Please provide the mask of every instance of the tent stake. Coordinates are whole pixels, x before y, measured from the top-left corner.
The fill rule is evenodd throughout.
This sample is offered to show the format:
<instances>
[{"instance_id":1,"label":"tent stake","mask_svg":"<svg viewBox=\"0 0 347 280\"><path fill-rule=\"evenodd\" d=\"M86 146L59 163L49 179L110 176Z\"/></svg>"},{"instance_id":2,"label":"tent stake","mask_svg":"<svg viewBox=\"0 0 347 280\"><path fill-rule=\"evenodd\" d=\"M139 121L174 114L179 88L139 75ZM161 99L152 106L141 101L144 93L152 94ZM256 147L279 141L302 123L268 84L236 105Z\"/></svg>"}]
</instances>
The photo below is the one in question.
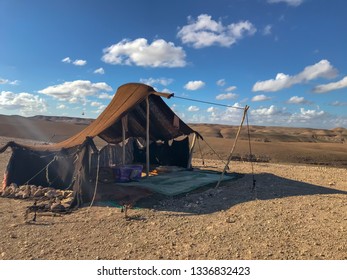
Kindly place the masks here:
<instances>
[{"instance_id":1,"label":"tent stake","mask_svg":"<svg viewBox=\"0 0 347 280\"><path fill-rule=\"evenodd\" d=\"M216 186L216 188L219 187L220 184L227 169L232 157L232 155L235 149L237 141L239 137L240 132L246 115L249 108L250 107L246 105L244 109L244 111L243 115L242 120L238 129L234 142L231 150L226 164L221 175L219 180Z\"/></svg>"},{"instance_id":2,"label":"tent stake","mask_svg":"<svg viewBox=\"0 0 347 280\"><path fill-rule=\"evenodd\" d=\"M146 120L146 177L150 176L149 175L150 163L150 156L149 143L150 139L149 134L149 126L150 122L149 117L149 99L147 95L146 102L146 109L147 113Z\"/></svg>"}]
</instances>

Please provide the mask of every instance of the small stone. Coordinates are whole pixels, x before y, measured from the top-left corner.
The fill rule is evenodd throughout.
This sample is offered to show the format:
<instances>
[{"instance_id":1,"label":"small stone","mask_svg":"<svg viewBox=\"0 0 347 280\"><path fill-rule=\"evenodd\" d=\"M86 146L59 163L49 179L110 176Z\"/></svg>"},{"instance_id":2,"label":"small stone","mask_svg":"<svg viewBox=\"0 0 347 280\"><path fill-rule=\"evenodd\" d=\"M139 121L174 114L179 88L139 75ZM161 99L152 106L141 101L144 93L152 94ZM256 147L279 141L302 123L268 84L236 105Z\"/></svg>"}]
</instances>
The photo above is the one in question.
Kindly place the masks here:
<instances>
[{"instance_id":1,"label":"small stone","mask_svg":"<svg viewBox=\"0 0 347 280\"><path fill-rule=\"evenodd\" d=\"M44 196L44 191L42 189L41 187L41 189L37 189L33 194L33 197L40 197Z\"/></svg>"},{"instance_id":2,"label":"small stone","mask_svg":"<svg viewBox=\"0 0 347 280\"><path fill-rule=\"evenodd\" d=\"M54 212L64 212L66 209L62 204L58 203L53 203L51 206L51 211Z\"/></svg>"},{"instance_id":3,"label":"small stone","mask_svg":"<svg viewBox=\"0 0 347 280\"><path fill-rule=\"evenodd\" d=\"M49 198L53 198L54 196L54 194L52 190L48 190L45 194L45 196Z\"/></svg>"},{"instance_id":4,"label":"small stone","mask_svg":"<svg viewBox=\"0 0 347 280\"><path fill-rule=\"evenodd\" d=\"M235 223L236 221L236 220L230 217L229 216L226 220L227 223Z\"/></svg>"},{"instance_id":5,"label":"small stone","mask_svg":"<svg viewBox=\"0 0 347 280\"><path fill-rule=\"evenodd\" d=\"M10 238L16 239L14 238L17 238L17 235L13 234L15 233L10 233L9 237L10 235Z\"/></svg>"}]
</instances>

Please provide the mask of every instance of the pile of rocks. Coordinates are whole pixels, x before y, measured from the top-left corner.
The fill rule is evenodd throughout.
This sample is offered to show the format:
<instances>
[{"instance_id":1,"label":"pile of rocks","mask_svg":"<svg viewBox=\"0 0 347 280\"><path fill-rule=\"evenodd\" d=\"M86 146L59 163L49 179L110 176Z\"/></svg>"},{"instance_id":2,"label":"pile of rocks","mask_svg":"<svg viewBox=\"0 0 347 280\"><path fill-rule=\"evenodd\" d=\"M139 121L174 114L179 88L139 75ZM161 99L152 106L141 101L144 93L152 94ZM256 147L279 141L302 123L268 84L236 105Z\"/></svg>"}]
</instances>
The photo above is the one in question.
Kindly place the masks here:
<instances>
[{"instance_id":1,"label":"pile of rocks","mask_svg":"<svg viewBox=\"0 0 347 280\"><path fill-rule=\"evenodd\" d=\"M3 189L0 193L2 197L22 199L32 199L38 202L46 204L47 211L57 211L62 212L71 207L74 197L74 192L70 190L63 190L46 187L31 185L26 185L18 186L13 183L10 185Z\"/></svg>"}]
</instances>

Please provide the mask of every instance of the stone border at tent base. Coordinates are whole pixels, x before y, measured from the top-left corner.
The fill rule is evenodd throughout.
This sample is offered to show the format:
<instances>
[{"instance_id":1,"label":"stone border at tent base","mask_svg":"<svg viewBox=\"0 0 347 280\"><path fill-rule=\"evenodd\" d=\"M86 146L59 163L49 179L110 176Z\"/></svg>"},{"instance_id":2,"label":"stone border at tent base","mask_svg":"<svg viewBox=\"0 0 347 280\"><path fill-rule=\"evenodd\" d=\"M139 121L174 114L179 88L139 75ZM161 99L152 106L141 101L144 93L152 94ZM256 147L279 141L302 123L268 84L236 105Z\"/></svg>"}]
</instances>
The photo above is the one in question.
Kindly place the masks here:
<instances>
[{"instance_id":1,"label":"stone border at tent base","mask_svg":"<svg viewBox=\"0 0 347 280\"><path fill-rule=\"evenodd\" d=\"M18 199L27 199L36 201L37 207L40 211L53 212L59 212L63 213L70 209L72 203L74 198L74 192L70 190L63 190L46 187L31 185L26 185L18 186L13 183L0 191L1 198L2 197Z\"/></svg>"}]
</instances>

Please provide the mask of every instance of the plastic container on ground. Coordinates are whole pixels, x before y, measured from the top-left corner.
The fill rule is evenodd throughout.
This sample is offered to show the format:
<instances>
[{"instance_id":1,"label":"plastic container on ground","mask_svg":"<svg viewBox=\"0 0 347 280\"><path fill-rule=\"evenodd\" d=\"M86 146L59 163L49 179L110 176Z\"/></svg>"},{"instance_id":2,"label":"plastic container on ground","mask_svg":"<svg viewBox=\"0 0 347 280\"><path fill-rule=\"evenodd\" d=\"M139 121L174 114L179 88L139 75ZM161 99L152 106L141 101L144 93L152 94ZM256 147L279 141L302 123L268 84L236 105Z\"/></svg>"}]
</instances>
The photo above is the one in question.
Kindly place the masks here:
<instances>
[{"instance_id":1,"label":"plastic container on ground","mask_svg":"<svg viewBox=\"0 0 347 280\"><path fill-rule=\"evenodd\" d=\"M143 169L143 166L141 165L123 165L125 166L120 166L112 168L114 171L114 175L116 183L117 182L126 182L139 180L141 178L141 174Z\"/></svg>"}]
</instances>

